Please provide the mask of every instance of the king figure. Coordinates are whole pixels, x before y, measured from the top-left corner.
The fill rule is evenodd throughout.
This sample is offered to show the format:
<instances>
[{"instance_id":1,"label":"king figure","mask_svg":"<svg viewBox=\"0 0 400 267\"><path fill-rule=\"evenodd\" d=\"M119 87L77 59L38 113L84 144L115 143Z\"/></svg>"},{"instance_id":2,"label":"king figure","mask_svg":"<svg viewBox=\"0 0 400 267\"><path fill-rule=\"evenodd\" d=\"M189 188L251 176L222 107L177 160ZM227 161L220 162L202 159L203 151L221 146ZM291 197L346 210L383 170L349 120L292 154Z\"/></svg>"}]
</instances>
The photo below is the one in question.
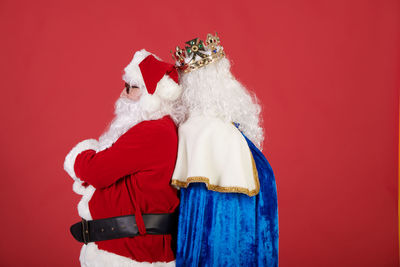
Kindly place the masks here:
<instances>
[{"instance_id":1,"label":"king figure","mask_svg":"<svg viewBox=\"0 0 400 267\"><path fill-rule=\"evenodd\" d=\"M272 168L260 149L263 141L263 129L260 122L260 107L257 103L255 96L250 94L242 84L237 81L230 71L230 64L217 36L209 35L204 43L197 38L187 42L184 50L177 47L175 53L176 65L180 70L180 83L183 87L182 104L187 114L187 118L179 127L179 141L177 161L171 183L180 189L180 201L177 245L176 266L278 266L278 212L276 184Z\"/></svg>"}]
</instances>

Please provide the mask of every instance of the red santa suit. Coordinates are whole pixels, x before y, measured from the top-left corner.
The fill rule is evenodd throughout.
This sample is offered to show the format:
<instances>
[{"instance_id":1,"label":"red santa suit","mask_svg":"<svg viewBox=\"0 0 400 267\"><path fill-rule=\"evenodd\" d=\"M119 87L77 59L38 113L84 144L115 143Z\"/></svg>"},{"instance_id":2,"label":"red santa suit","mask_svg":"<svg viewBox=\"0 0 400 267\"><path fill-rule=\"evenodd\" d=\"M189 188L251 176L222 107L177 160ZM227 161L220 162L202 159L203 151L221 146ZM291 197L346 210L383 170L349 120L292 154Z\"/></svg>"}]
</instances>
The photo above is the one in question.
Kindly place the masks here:
<instances>
[{"instance_id":1,"label":"red santa suit","mask_svg":"<svg viewBox=\"0 0 400 267\"><path fill-rule=\"evenodd\" d=\"M136 67L150 55L147 51L143 50L136 53L130 65L131 69L127 68L124 78L127 83L134 84L139 87L145 87L147 92L144 93L145 105L150 101L151 111L156 115L148 117L153 119L139 122L122 134L112 145L102 149L98 141L94 139L85 140L76 145L67 156L63 167L75 179L74 191L82 195L82 199L78 206L79 213L85 220L92 220L134 214L136 219L140 235L136 236L89 243L82 247L80 259L82 266L175 266L174 254L171 248L171 235L147 235L141 216L146 213L173 213L179 204L176 190L170 184L175 165L178 144L177 129L174 122L167 112L159 111L160 102L164 99L175 100L180 91L171 81L177 79L173 74L164 73L166 64L154 71L154 64L158 65L154 57L146 62L151 62L142 68L139 76ZM162 95L161 99L152 98L158 95ZM179 92L171 94L174 90Z\"/></svg>"}]
</instances>

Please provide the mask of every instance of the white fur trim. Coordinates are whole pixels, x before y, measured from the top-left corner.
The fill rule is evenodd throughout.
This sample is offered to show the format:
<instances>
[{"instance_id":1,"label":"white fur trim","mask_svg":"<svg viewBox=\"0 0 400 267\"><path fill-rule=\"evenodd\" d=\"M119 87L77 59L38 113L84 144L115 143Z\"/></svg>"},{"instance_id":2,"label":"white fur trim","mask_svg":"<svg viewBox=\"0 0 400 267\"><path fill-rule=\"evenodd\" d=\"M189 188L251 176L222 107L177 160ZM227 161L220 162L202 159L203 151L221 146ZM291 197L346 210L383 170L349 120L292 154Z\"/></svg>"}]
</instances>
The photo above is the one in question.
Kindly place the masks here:
<instances>
[{"instance_id":1,"label":"white fur trim","mask_svg":"<svg viewBox=\"0 0 400 267\"><path fill-rule=\"evenodd\" d=\"M74 170L74 166L76 158L80 153L86 150L92 149L97 150L98 146L98 141L94 139L89 139L82 141L75 146L67 155L64 162L64 169L74 180L78 180L80 181L76 175Z\"/></svg>"},{"instance_id":2,"label":"white fur trim","mask_svg":"<svg viewBox=\"0 0 400 267\"><path fill-rule=\"evenodd\" d=\"M142 95L139 101L141 102L141 107L147 112L151 114L159 110L161 105L161 99L157 95L145 94L143 95Z\"/></svg>"},{"instance_id":3,"label":"white fur trim","mask_svg":"<svg viewBox=\"0 0 400 267\"><path fill-rule=\"evenodd\" d=\"M86 190L86 189L82 184L83 182L78 180L75 180L74 184L73 182L73 191L79 195L84 195Z\"/></svg>"},{"instance_id":4,"label":"white fur trim","mask_svg":"<svg viewBox=\"0 0 400 267\"><path fill-rule=\"evenodd\" d=\"M180 95L181 95L182 91L182 87L166 74L163 77L158 83L156 89L155 94L166 100L173 101L177 100Z\"/></svg>"},{"instance_id":5,"label":"white fur trim","mask_svg":"<svg viewBox=\"0 0 400 267\"><path fill-rule=\"evenodd\" d=\"M167 262L156 262L152 263L146 262L138 262L129 258L125 257L112 253L102 250L98 249L98 246L94 243L90 243L86 245L83 245L81 249L80 258L81 266L86 267L147 267L175 267L175 261Z\"/></svg>"},{"instance_id":6,"label":"white fur trim","mask_svg":"<svg viewBox=\"0 0 400 267\"><path fill-rule=\"evenodd\" d=\"M80 153L87 150L92 149L97 151L99 146L98 141L94 139L89 139L82 141L75 146L68 154L65 159L64 164L64 169L75 181L73 185L73 191L78 194L83 196L78 204L78 212L81 217L87 220L92 220L92 217L89 208L88 204L95 190L96 189L92 186L85 187L81 184L83 183L76 175L74 171L74 166L76 158Z\"/></svg>"},{"instance_id":7,"label":"white fur trim","mask_svg":"<svg viewBox=\"0 0 400 267\"><path fill-rule=\"evenodd\" d=\"M78 212L80 216L86 220L91 220L93 219L90 212L89 206L89 202L91 199L96 189L91 185L89 185L86 189L85 187L85 191L80 201L77 206Z\"/></svg>"}]
</instances>

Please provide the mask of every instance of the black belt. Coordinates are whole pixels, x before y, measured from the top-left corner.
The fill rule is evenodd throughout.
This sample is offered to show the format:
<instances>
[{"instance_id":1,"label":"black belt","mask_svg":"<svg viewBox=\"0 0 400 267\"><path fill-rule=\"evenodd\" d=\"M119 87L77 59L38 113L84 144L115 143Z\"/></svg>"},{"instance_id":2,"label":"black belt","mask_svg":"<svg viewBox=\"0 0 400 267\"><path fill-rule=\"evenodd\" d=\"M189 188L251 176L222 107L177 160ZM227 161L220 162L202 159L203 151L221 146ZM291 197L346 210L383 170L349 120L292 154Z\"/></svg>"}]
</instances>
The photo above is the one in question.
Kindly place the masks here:
<instances>
[{"instance_id":1,"label":"black belt","mask_svg":"<svg viewBox=\"0 0 400 267\"><path fill-rule=\"evenodd\" d=\"M101 241L126 237L131 237L138 236L139 232L134 215L127 215L125 216L121 216L95 220L89 220L89 221L82 219L82 221L74 224L70 228L71 233L76 240L86 244L90 242ZM176 232L177 220L177 213L152 214L142 214L143 220L147 234L158 235L174 234Z\"/></svg>"}]
</instances>

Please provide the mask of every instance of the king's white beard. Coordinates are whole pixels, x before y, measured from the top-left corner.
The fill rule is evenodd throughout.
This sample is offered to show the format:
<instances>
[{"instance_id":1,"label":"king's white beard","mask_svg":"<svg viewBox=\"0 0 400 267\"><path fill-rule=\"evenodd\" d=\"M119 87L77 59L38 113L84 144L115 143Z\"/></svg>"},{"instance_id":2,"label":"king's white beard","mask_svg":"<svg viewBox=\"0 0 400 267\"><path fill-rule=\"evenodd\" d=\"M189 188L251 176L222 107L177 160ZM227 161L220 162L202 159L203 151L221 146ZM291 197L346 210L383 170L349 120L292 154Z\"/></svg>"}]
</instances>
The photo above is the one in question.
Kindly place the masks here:
<instances>
[{"instance_id":1,"label":"king's white beard","mask_svg":"<svg viewBox=\"0 0 400 267\"><path fill-rule=\"evenodd\" d=\"M141 106L140 101L133 101L129 99L124 97L120 97L115 104L115 116L111 122L109 128L100 136L99 141L99 150L103 150L111 146L117 139L131 128L137 124L143 121L147 118L146 113Z\"/></svg>"}]
</instances>

